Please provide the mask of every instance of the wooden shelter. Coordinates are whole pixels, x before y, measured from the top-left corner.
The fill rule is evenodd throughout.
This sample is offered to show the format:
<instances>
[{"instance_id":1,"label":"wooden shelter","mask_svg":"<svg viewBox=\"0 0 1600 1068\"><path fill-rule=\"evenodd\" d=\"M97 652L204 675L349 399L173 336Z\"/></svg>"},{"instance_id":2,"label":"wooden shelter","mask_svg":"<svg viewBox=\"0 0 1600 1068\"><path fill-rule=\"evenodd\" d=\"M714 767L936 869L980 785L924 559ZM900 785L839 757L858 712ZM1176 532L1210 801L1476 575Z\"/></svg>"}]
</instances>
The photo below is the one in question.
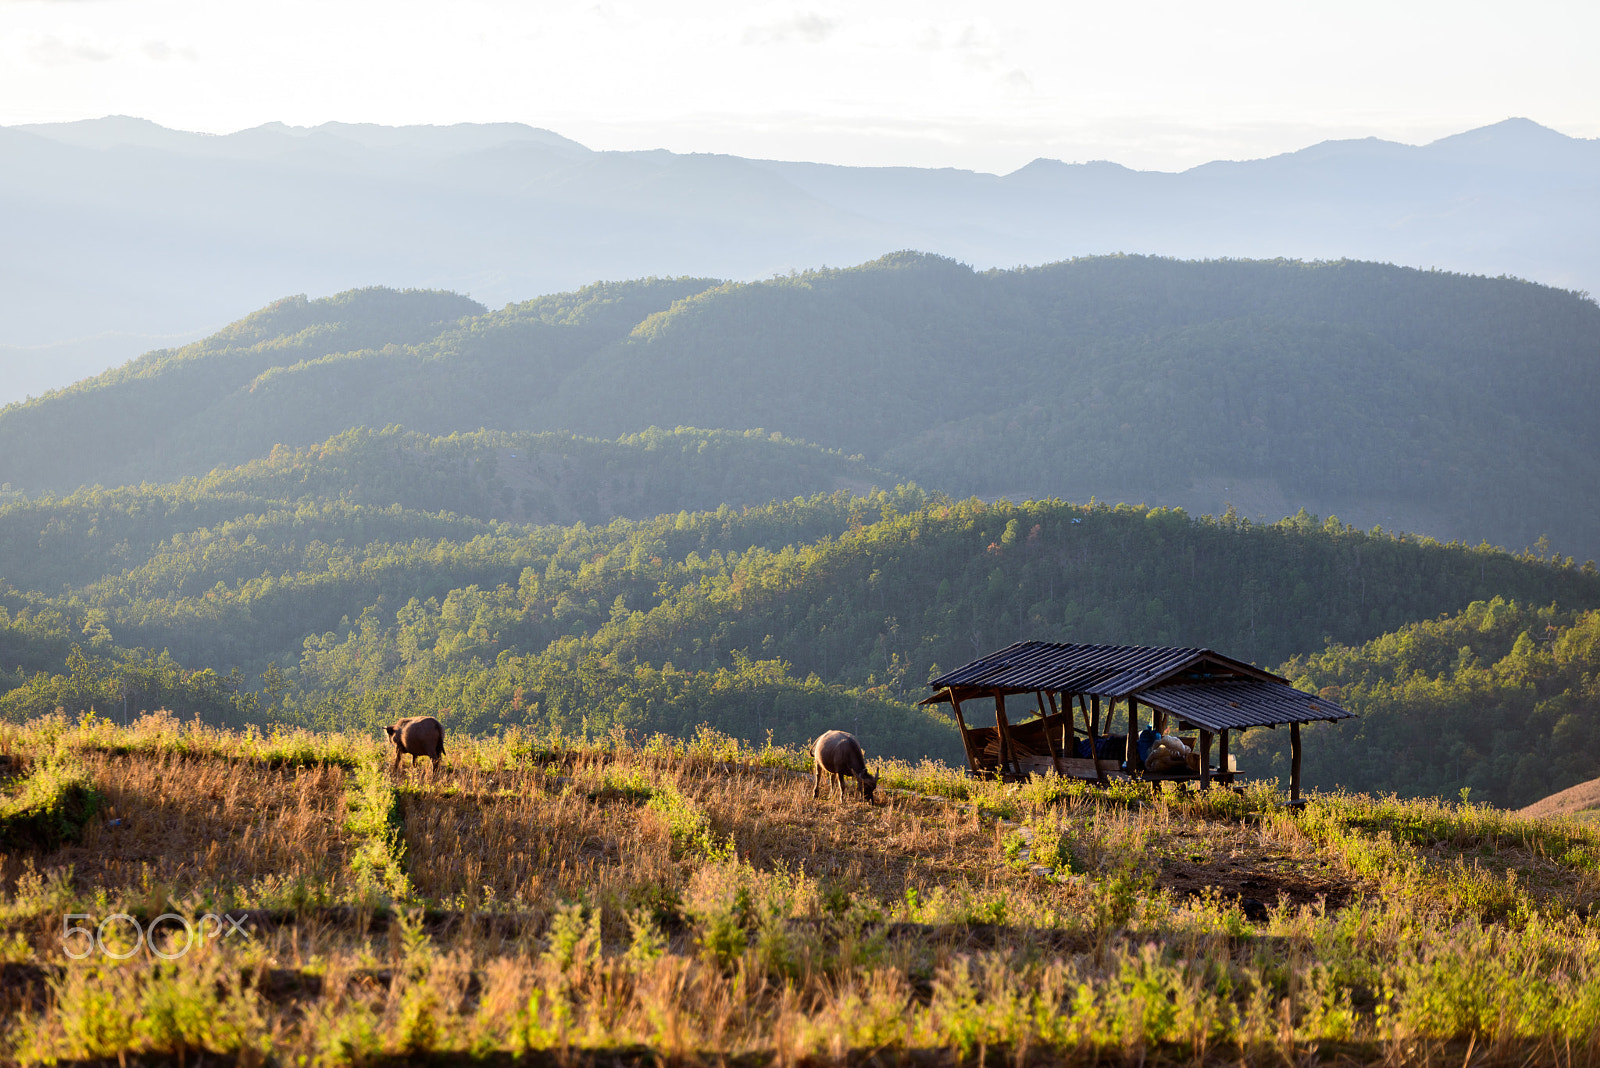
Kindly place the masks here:
<instances>
[{"instance_id":1,"label":"wooden shelter","mask_svg":"<svg viewBox=\"0 0 1600 1068\"><path fill-rule=\"evenodd\" d=\"M961 732L970 775L1018 778L1047 771L1100 781L1128 777L1196 779L1204 789L1214 777L1231 784L1237 771L1228 747L1232 731L1288 724L1291 750L1291 799L1300 799L1301 723L1349 719L1353 714L1331 701L1297 690L1282 677L1206 649L1090 645L1020 642L933 679L933 692L922 704L949 703ZM1136 739L1141 708L1147 708L1158 730L1175 724L1178 731L1198 731L1199 769L1193 772L1157 775L1144 769ZM963 705L993 700L994 727L969 725ZM1017 718L1038 713L1030 721L1011 723L1007 698L1031 698L1032 708ZM1120 702L1129 728L1121 735L1109 734L1109 726ZM1218 742L1218 763L1212 766L1212 741ZM1079 745L1079 715L1087 746Z\"/></svg>"}]
</instances>

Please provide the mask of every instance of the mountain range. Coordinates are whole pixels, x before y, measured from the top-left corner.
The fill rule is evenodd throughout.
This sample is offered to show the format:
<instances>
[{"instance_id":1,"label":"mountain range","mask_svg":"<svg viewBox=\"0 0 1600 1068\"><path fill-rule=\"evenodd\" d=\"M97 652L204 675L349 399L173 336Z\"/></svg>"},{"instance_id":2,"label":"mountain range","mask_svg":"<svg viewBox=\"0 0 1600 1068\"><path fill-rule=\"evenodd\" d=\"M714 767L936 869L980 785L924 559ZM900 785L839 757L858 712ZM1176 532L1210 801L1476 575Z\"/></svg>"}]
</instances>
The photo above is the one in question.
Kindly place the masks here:
<instances>
[{"instance_id":1,"label":"mountain range","mask_svg":"<svg viewBox=\"0 0 1600 1068\"><path fill-rule=\"evenodd\" d=\"M1328 142L1268 159L1210 163L1179 173L1133 171L1112 163L1039 160L1005 176L950 169L852 167L661 151L599 152L548 131L516 124L398 127L330 123L308 129L271 124L223 136L176 132L143 120L114 117L83 122L0 128L0 217L7 219L0 268L0 402L44 392L156 346L188 341L288 293L324 294L371 285L453 289L493 306L602 279L682 274L748 280L807 266L858 263L895 249L919 248L983 268L1045 263L1087 254L1134 252L1193 258L1238 257L1355 258L1497 276L1508 274L1569 288L1600 291L1600 146L1517 118L1417 147L1372 139Z\"/></svg>"}]
</instances>

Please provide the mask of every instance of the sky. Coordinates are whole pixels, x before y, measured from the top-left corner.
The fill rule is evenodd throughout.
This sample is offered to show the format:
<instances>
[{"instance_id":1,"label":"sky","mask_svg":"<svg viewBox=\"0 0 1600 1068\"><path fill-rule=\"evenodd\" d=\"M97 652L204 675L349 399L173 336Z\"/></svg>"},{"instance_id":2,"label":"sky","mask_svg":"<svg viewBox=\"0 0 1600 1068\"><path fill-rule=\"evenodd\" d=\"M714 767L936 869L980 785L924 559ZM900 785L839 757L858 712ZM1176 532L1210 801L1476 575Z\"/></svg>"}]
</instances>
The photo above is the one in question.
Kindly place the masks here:
<instances>
[{"instance_id":1,"label":"sky","mask_svg":"<svg viewBox=\"0 0 1600 1068\"><path fill-rule=\"evenodd\" d=\"M1579 137L1600 137L1600 66L1590 54L1600 35L1600 5L1590 0L1340 0L1181 0L912 0L795 3L754 0L549 0L0 0L0 126L132 114L173 128L224 133L275 120L302 126L333 120L390 124L514 121L544 127L600 149L662 148L863 165L949 166L1004 173L1040 156L1076 161L1108 159L1144 169L1177 170L1210 160L1256 158L1333 138L1375 136L1414 144L1518 115Z\"/></svg>"}]
</instances>

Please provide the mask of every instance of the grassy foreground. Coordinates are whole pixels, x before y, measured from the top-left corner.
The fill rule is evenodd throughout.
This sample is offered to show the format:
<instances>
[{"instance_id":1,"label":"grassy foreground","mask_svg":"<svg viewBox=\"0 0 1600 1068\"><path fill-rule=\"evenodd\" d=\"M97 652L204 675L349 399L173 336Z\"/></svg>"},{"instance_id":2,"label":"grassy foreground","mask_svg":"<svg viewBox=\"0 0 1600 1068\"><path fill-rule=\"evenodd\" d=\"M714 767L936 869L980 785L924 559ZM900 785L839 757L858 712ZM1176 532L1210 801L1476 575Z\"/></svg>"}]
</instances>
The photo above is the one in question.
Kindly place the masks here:
<instances>
[{"instance_id":1,"label":"grassy foreground","mask_svg":"<svg viewBox=\"0 0 1600 1068\"><path fill-rule=\"evenodd\" d=\"M1097 789L1049 779L1022 787L970 782L943 765L879 763L883 804L813 799L801 752L750 748L706 730L693 740L451 739L445 768L390 775L378 737L220 732L151 716L124 730L91 717L0 728L0 1062L33 1064L82 1059L307 1064L426 1062L525 1055L542 1063L1173 1063L1600 1063L1600 831L1587 823L1530 819L1483 806L1322 794L1297 813L1264 786L1237 793Z\"/></svg>"}]
</instances>

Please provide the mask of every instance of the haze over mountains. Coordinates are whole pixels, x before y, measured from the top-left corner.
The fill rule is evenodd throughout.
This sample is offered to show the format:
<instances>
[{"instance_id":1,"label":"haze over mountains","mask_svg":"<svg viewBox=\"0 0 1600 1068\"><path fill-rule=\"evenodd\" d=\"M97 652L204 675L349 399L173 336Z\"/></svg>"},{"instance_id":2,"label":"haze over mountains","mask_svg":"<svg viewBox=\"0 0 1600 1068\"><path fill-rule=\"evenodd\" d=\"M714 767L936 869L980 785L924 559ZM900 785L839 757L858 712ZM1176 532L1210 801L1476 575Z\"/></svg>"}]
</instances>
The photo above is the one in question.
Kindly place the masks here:
<instances>
[{"instance_id":1,"label":"haze over mountains","mask_svg":"<svg viewBox=\"0 0 1600 1068\"><path fill-rule=\"evenodd\" d=\"M180 133L137 119L111 118L75 123L0 129L0 216L8 220L0 270L0 403L43 391L160 345L192 339L288 293L319 295L372 284L451 289L493 306L604 279L684 275L747 279L814 265L859 263L893 249L917 247L986 269L1118 251L1197 257L1357 258L1494 275L1509 274L1563 287L1600 291L1600 142L1570 138L1526 120L1511 120L1418 147L1373 140L1329 142L1270 159L1206 164L1178 174L1040 160L1004 177L949 169L857 168L664 152L595 152L550 132L514 124L393 128L329 123L309 130L273 124L225 136Z\"/></svg>"}]
</instances>

